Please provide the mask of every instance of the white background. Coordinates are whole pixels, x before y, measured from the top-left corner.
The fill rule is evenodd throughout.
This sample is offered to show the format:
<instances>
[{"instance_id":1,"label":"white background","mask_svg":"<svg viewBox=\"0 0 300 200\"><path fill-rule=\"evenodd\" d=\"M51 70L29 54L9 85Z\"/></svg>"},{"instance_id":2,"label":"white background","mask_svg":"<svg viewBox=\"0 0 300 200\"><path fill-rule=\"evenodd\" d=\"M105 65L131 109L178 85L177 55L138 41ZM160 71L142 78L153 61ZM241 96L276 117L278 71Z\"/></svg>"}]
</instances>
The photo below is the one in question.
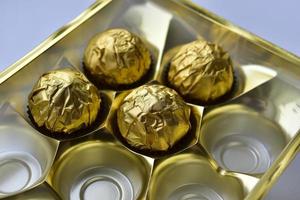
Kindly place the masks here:
<instances>
[{"instance_id":1,"label":"white background","mask_svg":"<svg viewBox=\"0 0 300 200\"><path fill-rule=\"evenodd\" d=\"M78 15L95 0L0 0L0 71L19 59L45 39L53 32L66 23ZM300 0L250 0L246 1L236 0L193 0L195 2L240 26L300 56ZM300 200L300 155L284 174L266 199L270 200Z\"/></svg>"}]
</instances>

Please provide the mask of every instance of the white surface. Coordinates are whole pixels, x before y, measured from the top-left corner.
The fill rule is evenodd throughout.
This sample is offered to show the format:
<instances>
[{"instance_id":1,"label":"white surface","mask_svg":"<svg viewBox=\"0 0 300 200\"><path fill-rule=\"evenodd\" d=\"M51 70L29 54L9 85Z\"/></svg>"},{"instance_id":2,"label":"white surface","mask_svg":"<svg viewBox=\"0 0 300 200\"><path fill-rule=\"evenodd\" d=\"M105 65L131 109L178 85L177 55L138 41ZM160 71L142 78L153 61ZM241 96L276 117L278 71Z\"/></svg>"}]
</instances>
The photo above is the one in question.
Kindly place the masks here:
<instances>
[{"instance_id":1,"label":"white surface","mask_svg":"<svg viewBox=\"0 0 300 200\"><path fill-rule=\"evenodd\" d=\"M50 0L46 1L34 0L0 0L0 7L1 12L0 23L0 71L19 59L45 39L53 32L79 14L95 0ZM300 16L299 14L300 0L290 0L280 1L266 0L262 1L258 0L249 1L227 0L194 0L194 1L240 26L251 31L264 38L296 54L300 55ZM269 200L300 200L300 155L297 158L285 173L267 198Z\"/></svg>"},{"instance_id":2,"label":"white surface","mask_svg":"<svg viewBox=\"0 0 300 200\"><path fill-rule=\"evenodd\" d=\"M223 17L253 33L278 45L283 48L292 52L300 57L300 42L299 38L300 34L300 17L299 13L300 5L300 0L236 0L193 0L194 2Z\"/></svg>"},{"instance_id":3,"label":"white surface","mask_svg":"<svg viewBox=\"0 0 300 200\"><path fill-rule=\"evenodd\" d=\"M91 4L95 1L93 0L20 0L0 0L0 12L1 10L0 20L0 71L12 64L25 55L55 31L62 26L76 17Z\"/></svg>"},{"instance_id":4,"label":"white surface","mask_svg":"<svg viewBox=\"0 0 300 200\"><path fill-rule=\"evenodd\" d=\"M298 154L294 161L292 163L283 174L280 178L279 180L273 188L265 199L266 200L299 200L300 198L300 172L299 174L300 166L300 154Z\"/></svg>"}]
</instances>

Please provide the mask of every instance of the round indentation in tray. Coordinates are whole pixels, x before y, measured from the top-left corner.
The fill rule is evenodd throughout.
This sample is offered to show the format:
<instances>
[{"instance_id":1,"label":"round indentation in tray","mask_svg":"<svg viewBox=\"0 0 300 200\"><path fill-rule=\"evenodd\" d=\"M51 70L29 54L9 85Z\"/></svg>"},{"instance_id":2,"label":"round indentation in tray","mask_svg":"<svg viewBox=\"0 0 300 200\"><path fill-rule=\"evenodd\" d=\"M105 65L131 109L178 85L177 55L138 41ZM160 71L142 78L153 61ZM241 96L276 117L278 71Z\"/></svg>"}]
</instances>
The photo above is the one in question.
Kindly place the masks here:
<instances>
[{"instance_id":1,"label":"round indentation in tray","mask_svg":"<svg viewBox=\"0 0 300 200\"><path fill-rule=\"evenodd\" d=\"M89 200L97 199L130 200L143 198L145 195L151 169L149 163L143 158L132 153L125 148L114 142L110 141L92 140L93 141L81 142L70 147L68 143L66 143L68 149L62 154L58 156L58 158L54 164L48 178L49 183L58 193L63 199L80 200L88 199ZM103 135L98 138L102 139L105 137L113 137L110 135L106 135L103 131Z\"/></svg>"},{"instance_id":2,"label":"round indentation in tray","mask_svg":"<svg viewBox=\"0 0 300 200\"><path fill-rule=\"evenodd\" d=\"M272 159L267 149L261 141L257 140L246 135L241 135L236 134L227 136L222 139L215 145L213 153L214 157L217 161L223 168L228 169L235 171L240 171L246 173L262 173L268 169L271 163Z\"/></svg>"},{"instance_id":3,"label":"round indentation in tray","mask_svg":"<svg viewBox=\"0 0 300 200\"><path fill-rule=\"evenodd\" d=\"M97 196L99 195L104 196L105 199L112 200L120 200L122 196L122 192L121 188L118 183L114 181L114 180L107 177L100 176L89 180L84 184L80 191L80 198L82 199L91 200L99 198Z\"/></svg>"},{"instance_id":4,"label":"round indentation in tray","mask_svg":"<svg viewBox=\"0 0 300 200\"><path fill-rule=\"evenodd\" d=\"M6 194L15 193L29 187L38 180L41 176L41 167L39 163L32 155L22 152L6 152L0 154L0 193Z\"/></svg>"},{"instance_id":5,"label":"round indentation in tray","mask_svg":"<svg viewBox=\"0 0 300 200\"><path fill-rule=\"evenodd\" d=\"M201 134L200 143L210 154L217 162L219 166L227 170L236 172L252 174L260 174L265 172L284 148L287 143L287 137L277 122L268 118L249 107L237 104L232 104L214 109L207 113L203 119L201 130Z\"/></svg>"},{"instance_id":6,"label":"round indentation in tray","mask_svg":"<svg viewBox=\"0 0 300 200\"><path fill-rule=\"evenodd\" d=\"M134 196L133 186L127 177L123 174L115 169L103 167L96 167L94 168L88 169L82 172L76 179L73 185L71 190L70 197L73 200L77 199L84 200L97 200L101 195L101 199L112 200L133 200Z\"/></svg>"},{"instance_id":7,"label":"round indentation in tray","mask_svg":"<svg viewBox=\"0 0 300 200\"><path fill-rule=\"evenodd\" d=\"M215 191L211 188L200 184L188 184L180 187L173 191L169 197L168 200L223 200L223 198Z\"/></svg>"},{"instance_id":8,"label":"round indentation in tray","mask_svg":"<svg viewBox=\"0 0 300 200\"><path fill-rule=\"evenodd\" d=\"M237 178L227 174L220 174L215 165L211 163L210 159L195 152L187 152L179 154L173 156L159 161L154 164L155 167L152 174L152 177L149 184L148 199L153 200L161 199L162 200L241 200L244 196L244 189L241 181Z\"/></svg>"}]
</instances>

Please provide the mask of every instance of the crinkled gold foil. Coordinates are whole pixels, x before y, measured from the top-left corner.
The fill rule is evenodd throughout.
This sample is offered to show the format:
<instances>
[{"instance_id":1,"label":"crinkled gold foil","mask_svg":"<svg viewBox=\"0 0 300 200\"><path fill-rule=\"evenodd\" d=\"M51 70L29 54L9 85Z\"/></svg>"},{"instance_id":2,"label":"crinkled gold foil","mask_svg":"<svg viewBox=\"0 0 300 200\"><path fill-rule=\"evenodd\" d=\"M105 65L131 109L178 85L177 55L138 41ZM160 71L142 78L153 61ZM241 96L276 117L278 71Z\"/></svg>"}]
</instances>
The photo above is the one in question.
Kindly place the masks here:
<instances>
[{"instance_id":1,"label":"crinkled gold foil","mask_svg":"<svg viewBox=\"0 0 300 200\"><path fill-rule=\"evenodd\" d=\"M232 62L228 54L219 46L200 39L182 46L175 56L171 60L168 75L169 83L182 95L186 97L204 102L215 100L222 96L231 90L233 84L234 78Z\"/></svg>"},{"instance_id":2,"label":"crinkled gold foil","mask_svg":"<svg viewBox=\"0 0 300 200\"><path fill-rule=\"evenodd\" d=\"M101 100L96 87L81 73L71 69L67 68L65 69L51 71L42 75L33 88L28 98L30 112L34 120L39 127L44 127L51 132L60 132L69 134L75 131L89 126L94 122L100 108L100 104Z\"/></svg>"},{"instance_id":3,"label":"crinkled gold foil","mask_svg":"<svg viewBox=\"0 0 300 200\"><path fill-rule=\"evenodd\" d=\"M118 110L117 116L119 129L122 135L130 145L142 149L160 151L169 149L187 133L190 127L190 108L177 93L173 90L164 86L158 85L144 85L134 90L127 96L126 96Z\"/></svg>"},{"instance_id":4,"label":"crinkled gold foil","mask_svg":"<svg viewBox=\"0 0 300 200\"><path fill-rule=\"evenodd\" d=\"M86 69L91 75L95 79L100 82L108 84L116 85L127 84L131 84L139 80L146 74L150 67L151 62L151 58L150 53L140 38L126 30L122 29L111 29L97 35L91 40L85 50L84 57L84 62Z\"/></svg>"}]
</instances>

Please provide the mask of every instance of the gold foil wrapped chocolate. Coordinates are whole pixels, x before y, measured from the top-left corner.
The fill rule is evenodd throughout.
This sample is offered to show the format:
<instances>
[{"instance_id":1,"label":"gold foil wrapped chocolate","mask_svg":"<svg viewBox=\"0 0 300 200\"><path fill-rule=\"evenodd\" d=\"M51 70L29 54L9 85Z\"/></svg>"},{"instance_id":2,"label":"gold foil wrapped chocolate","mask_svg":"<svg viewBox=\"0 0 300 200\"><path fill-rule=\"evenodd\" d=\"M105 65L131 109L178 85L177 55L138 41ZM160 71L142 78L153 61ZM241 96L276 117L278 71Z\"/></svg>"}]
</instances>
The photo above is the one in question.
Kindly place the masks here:
<instances>
[{"instance_id":1,"label":"gold foil wrapped chocolate","mask_svg":"<svg viewBox=\"0 0 300 200\"><path fill-rule=\"evenodd\" d=\"M165 151L172 147L177 142L186 135L190 127L190 108L177 93L173 90L164 86L158 85L144 85L134 90L126 96L118 110L117 116L119 129L121 134L130 145L137 148L158 151Z\"/></svg>"},{"instance_id":2,"label":"gold foil wrapped chocolate","mask_svg":"<svg viewBox=\"0 0 300 200\"><path fill-rule=\"evenodd\" d=\"M141 39L137 36L124 29L110 29L93 37L85 50L84 57L84 63L87 73L97 82L110 85L118 85L131 84L141 79L146 74L150 67L151 61L151 56L149 51Z\"/></svg>"},{"instance_id":3,"label":"gold foil wrapped chocolate","mask_svg":"<svg viewBox=\"0 0 300 200\"><path fill-rule=\"evenodd\" d=\"M69 134L77 130L90 126L96 119L100 106L101 100L96 87L81 73L71 69L68 68L64 69L51 71L42 75L33 88L28 98L28 102L30 113L38 127L44 127L51 132L59 132Z\"/></svg>"},{"instance_id":4,"label":"gold foil wrapped chocolate","mask_svg":"<svg viewBox=\"0 0 300 200\"><path fill-rule=\"evenodd\" d=\"M200 39L183 46L180 49L171 60L168 75L168 80L171 86L179 92L182 96L203 102L208 102L216 100L230 91L232 87L234 78L232 62L228 54L219 46Z\"/></svg>"}]
</instances>

